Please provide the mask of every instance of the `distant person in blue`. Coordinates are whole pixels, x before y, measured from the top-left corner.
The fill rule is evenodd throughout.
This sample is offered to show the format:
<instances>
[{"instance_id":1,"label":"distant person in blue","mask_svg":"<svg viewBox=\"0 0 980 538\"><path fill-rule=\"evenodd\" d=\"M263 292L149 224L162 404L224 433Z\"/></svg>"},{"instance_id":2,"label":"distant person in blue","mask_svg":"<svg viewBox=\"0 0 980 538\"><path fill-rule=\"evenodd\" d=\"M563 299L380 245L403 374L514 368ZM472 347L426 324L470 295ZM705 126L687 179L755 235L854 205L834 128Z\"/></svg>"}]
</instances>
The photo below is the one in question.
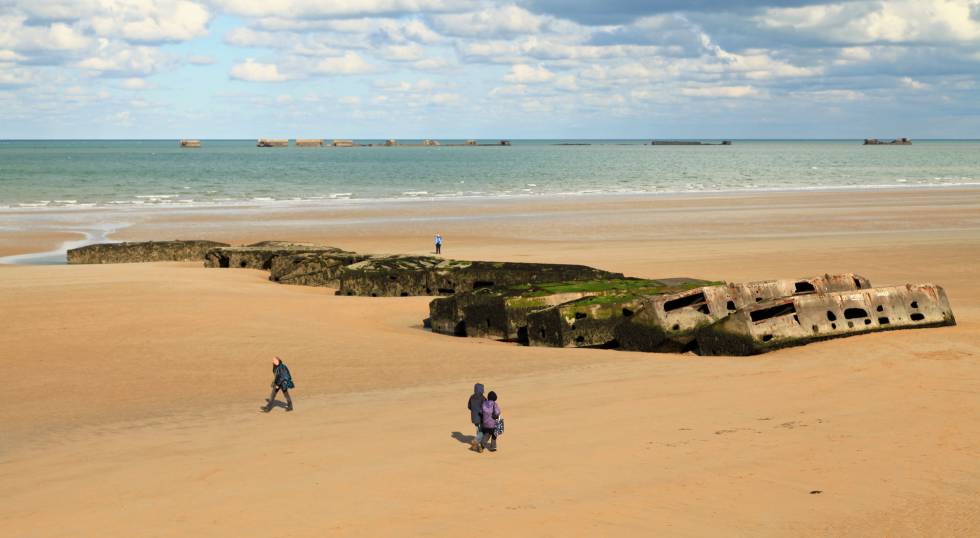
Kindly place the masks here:
<instances>
[{"instance_id":1,"label":"distant person in blue","mask_svg":"<svg viewBox=\"0 0 980 538\"><path fill-rule=\"evenodd\" d=\"M260 408L263 412L270 412L274 404L277 393L281 390L287 403L286 411L289 412L293 411L293 404L288 390L294 388L294 384L289 369L277 355L272 359L274 378L272 385L272 392L268 400L266 405Z\"/></svg>"},{"instance_id":2,"label":"distant person in blue","mask_svg":"<svg viewBox=\"0 0 980 538\"><path fill-rule=\"evenodd\" d=\"M435 252L437 255L441 254L442 240L441 234L437 233L436 234L434 239L435 245Z\"/></svg>"}]
</instances>

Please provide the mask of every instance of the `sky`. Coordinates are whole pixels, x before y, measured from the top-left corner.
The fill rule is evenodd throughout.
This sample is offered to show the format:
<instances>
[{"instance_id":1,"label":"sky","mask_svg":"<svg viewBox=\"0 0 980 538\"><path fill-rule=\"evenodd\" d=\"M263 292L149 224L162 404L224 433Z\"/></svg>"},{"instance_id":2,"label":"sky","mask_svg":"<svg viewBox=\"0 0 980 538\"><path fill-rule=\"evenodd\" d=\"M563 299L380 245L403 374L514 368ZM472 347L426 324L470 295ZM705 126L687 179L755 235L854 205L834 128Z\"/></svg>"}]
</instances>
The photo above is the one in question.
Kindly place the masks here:
<instances>
[{"instance_id":1,"label":"sky","mask_svg":"<svg viewBox=\"0 0 980 538\"><path fill-rule=\"evenodd\" d=\"M461 0L0 0L0 138L229 138L288 137L376 139L397 138L895 138L980 138L980 0L860 0L829 2L802 0L527 0L514 3Z\"/></svg>"}]
</instances>

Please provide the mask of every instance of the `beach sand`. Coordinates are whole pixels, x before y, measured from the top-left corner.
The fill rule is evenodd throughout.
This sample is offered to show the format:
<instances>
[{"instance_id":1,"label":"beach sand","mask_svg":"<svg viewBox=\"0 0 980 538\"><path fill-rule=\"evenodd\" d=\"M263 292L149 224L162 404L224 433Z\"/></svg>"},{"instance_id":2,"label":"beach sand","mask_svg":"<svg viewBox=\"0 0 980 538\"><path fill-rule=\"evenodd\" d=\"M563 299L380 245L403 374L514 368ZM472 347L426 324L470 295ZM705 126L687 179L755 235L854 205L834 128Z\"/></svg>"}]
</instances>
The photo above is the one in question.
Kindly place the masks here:
<instances>
[{"instance_id":1,"label":"beach sand","mask_svg":"<svg viewBox=\"0 0 980 538\"><path fill-rule=\"evenodd\" d=\"M443 233L446 257L584 263L637 276L752 280L854 270L878 285L933 281L945 287L958 320L957 327L892 332L835 340L748 358L642 354L602 350L534 348L433 334L420 328L430 299L338 297L331 290L274 284L261 271L205 269L195 262L103 266L0 266L0 365L6 374L8 403L0 408L0 536L290 536L494 533L503 535L814 536L980 536L980 292L980 190L924 190L653 197L626 196L366 205L327 210L193 211L147 213L111 237L118 239L205 238L236 242L270 239L312 240L366 252L429 253L432 233ZM508 427L495 454L467 450L472 428L464 403L476 381L497 392ZM283 356L296 378L295 413L257 411L268 395L273 353ZM12 240L3 235L0 252L10 254L55 248L63 236Z\"/></svg>"}]
</instances>

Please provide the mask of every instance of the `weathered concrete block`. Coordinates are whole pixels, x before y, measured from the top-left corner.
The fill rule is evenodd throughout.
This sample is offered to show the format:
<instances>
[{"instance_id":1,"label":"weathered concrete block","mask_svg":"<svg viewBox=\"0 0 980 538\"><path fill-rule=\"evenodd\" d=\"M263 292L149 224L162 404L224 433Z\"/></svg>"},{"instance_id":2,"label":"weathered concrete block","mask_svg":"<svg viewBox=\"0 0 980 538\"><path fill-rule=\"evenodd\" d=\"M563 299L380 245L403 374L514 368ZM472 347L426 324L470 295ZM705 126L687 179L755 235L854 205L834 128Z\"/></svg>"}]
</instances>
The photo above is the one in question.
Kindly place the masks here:
<instances>
[{"instance_id":1,"label":"weathered concrete block","mask_svg":"<svg viewBox=\"0 0 980 538\"><path fill-rule=\"evenodd\" d=\"M153 262L166 261L198 261L204 259L206 252L217 247L227 246L227 244L213 241L195 240L177 240L173 241L153 241L94 244L68 250L67 255L68 264L103 264Z\"/></svg>"},{"instance_id":2,"label":"weathered concrete block","mask_svg":"<svg viewBox=\"0 0 980 538\"><path fill-rule=\"evenodd\" d=\"M480 289L433 300L430 304L430 325L435 332L460 336L493 338L528 343L527 316L533 312L585 297L661 289L672 284L665 281L619 278L607 279L521 285Z\"/></svg>"},{"instance_id":3,"label":"weathered concrete block","mask_svg":"<svg viewBox=\"0 0 980 538\"><path fill-rule=\"evenodd\" d=\"M744 307L777 298L808 294L867 289L872 286L866 278L849 273L792 279L784 279L739 283L730 283L724 286L705 287L678 293L644 297L637 306L637 314L616 328L616 342L625 350L670 352L688 351L693 349L697 331L701 328L715 322Z\"/></svg>"},{"instance_id":4,"label":"weathered concrete block","mask_svg":"<svg viewBox=\"0 0 980 538\"><path fill-rule=\"evenodd\" d=\"M955 319L944 290L935 284L910 284L901 286L810 294L766 301L743 308L721 320L698 331L697 344L699 355L754 355L785 347L801 345L820 340L850 336L877 331L955 325Z\"/></svg>"},{"instance_id":5,"label":"weathered concrete block","mask_svg":"<svg viewBox=\"0 0 980 538\"><path fill-rule=\"evenodd\" d=\"M339 294L350 295L389 296L446 295L483 288L535 283L622 278L622 274L576 265L447 260L429 256L378 256L346 267L341 273Z\"/></svg>"},{"instance_id":6,"label":"weathered concrete block","mask_svg":"<svg viewBox=\"0 0 980 538\"><path fill-rule=\"evenodd\" d=\"M337 251L319 251L288 255L278 255L273 257L270 262L270 280L285 284L312 286L339 287L339 275L344 267L367 259L371 256L351 252Z\"/></svg>"},{"instance_id":7,"label":"weathered concrete block","mask_svg":"<svg viewBox=\"0 0 980 538\"><path fill-rule=\"evenodd\" d=\"M615 346L614 328L635 314L640 301L647 297L722 284L703 280L684 278L654 280L628 279L609 281L597 289L586 290L581 297L552 306L548 305L526 313L526 338L529 345L562 347Z\"/></svg>"},{"instance_id":8,"label":"weathered concrete block","mask_svg":"<svg viewBox=\"0 0 980 538\"><path fill-rule=\"evenodd\" d=\"M311 252L342 252L340 248L306 243L299 243L280 241L265 241L245 246L233 247L228 246L210 249L205 255L205 267L218 268L244 268L269 270L273 259L278 256L287 256Z\"/></svg>"}]
</instances>

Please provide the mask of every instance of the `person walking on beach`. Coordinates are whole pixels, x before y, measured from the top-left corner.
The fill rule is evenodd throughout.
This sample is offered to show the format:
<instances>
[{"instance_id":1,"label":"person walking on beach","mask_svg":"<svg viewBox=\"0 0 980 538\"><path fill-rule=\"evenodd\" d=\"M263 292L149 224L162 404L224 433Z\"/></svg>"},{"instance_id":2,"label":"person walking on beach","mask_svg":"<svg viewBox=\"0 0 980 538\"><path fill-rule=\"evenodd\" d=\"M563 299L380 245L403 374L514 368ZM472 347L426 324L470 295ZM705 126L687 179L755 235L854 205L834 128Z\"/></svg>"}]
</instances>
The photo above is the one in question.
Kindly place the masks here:
<instances>
[{"instance_id":1,"label":"person walking on beach","mask_svg":"<svg viewBox=\"0 0 980 538\"><path fill-rule=\"evenodd\" d=\"M294 388L294 384L289 369L280 358L277 356L272 359L274 378L272 385L272 392L266 406L261 407L262 412L270 412L274 404L277 393L281 390L287 403L286 412L293 411L293 404L288 390Z\"/></svg>"},{"instance_id":2,"label":"person walking on beach","mask_svg":"<svg viewBox=\"0 0 980 538\"><path fill-rule=\"evenodd\" d=\"M497 451L497 437L502 431L502 425L499 420L501 412L497 402L497 396L494 391L490 391L487 396L487 400L482 403L481 408L481 422L482 438L478 446L478 451L481 452L484 448L488 448L492 452Z\"/></svg>"},{"instance_id":3,"label":"person walking on beach","mask_svg":"<svg viewBox=\"0 0 980 538\"><path fill-rule=\"evenodd\" d=\"M471 415L471 421L475 428L476 432L475 438L471 443L471 448L476 451L482 439L481 415L482 405L486 399L484 395L484 385L479 383L475 384L473 393L468 400L467 407Z\"/></svg>"},{"instance_id":4,"label":"person walking on beach","mask_svg":"<svg viewBox=\"0 0 980 538\"><path fill-rule=\"evenodd\" d=\"M435 252L437 255L441 254L442 240L441 234L436 232L434 240L435 246Z\"/></svg>"}]
</instances>

